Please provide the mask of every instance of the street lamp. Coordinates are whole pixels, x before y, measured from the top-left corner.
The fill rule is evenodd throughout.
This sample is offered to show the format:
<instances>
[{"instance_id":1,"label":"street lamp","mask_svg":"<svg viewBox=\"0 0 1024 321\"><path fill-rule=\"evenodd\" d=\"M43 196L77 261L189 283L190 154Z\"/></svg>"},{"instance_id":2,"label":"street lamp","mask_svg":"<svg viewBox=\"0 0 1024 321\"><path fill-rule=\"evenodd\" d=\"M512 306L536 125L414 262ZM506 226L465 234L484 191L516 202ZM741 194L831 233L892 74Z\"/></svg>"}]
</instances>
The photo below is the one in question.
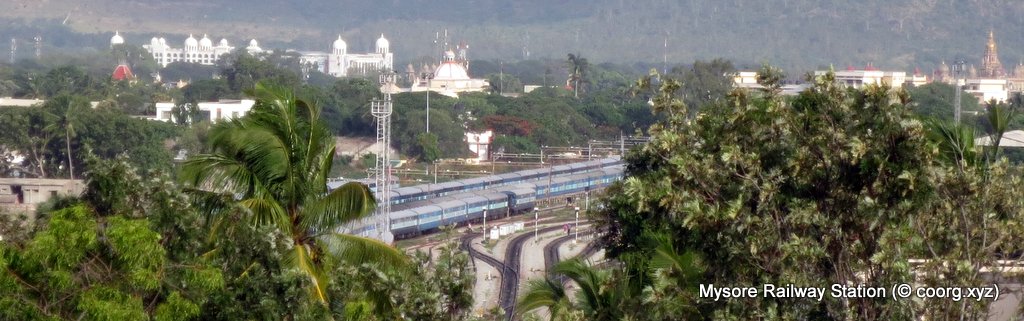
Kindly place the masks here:
<instances>
[{"instance_id":1,"label":"street lamp","mask_svg":"<svg viewBox=\"0 0 1024 321\"><path fill-rule=\"evenodd\" d=\"M965 70L965 61L961 59L954 62L951 68L954 75L955 96L954 107L954 120L956 124L960 124L961 114L961 86L959 81L961 76Z\"/></svg>"},{"instance_id":2,"label":"street lamp","mask_svg":"<svg viewBox=\"0 0 1024 321\"><path fill-rule=\"evenodd\" d=\"M430 87L430 82L434 77L433 73L421 73L421 77L426 80L427 85L426 88L426 133L430 133L429 128L430 128L429 124L429 111L430 113L429 104L429 100L431 88Z\"/></svg>"},{"instance_id":3,"label":"street lamp","mask_svg":"<svg viewBox=\"0 0 1024 321\"><path fill-rule=\"evenodd\" d=\"M489 234L489 231L487 227L487 211L485 208L483 212L483 217L484 231L485 239L489 237L488 232Z\"/></svg>"},{"instance_id":4,"label":"street lamp","mask_svg":"<svg viewBox=\"0 0 1024 321\"><path fill-rule=\"evenodd\" d=\"M579 212L580 208L578 206L574 208L575 210L575 224L573 229L574 229L574 243L575 245L578 241L578 231L579 225L578 227L579 216Z\"/></svg>"}]
</instances>

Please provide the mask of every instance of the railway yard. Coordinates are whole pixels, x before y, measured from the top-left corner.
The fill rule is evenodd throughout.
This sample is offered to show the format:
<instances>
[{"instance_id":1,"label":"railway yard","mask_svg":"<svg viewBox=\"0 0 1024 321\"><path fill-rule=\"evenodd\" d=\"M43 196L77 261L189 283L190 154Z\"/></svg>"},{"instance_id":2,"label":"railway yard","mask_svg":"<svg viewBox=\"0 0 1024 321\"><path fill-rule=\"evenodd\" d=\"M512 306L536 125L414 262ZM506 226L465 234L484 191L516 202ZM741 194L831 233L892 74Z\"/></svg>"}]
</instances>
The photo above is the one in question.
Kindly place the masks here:
<instances>
[{"instance_id":1,"label":"railway yard","mask_svg":"<svg viewBox=\"0 0 1024 321\"><path fill-rule=\"evenodd\" d=\"M529 279L543 278L555 263L574 257L580 257L595 262L603 259L603 254L594 239L596 235L592 229L592 225L581 217L579 224L579 231L574 231L570 228L575 222L572 209L563 206L546 210L546 215L535 222L533 217L523 216L493 221L493 226L510 225L518 221L526 226L522 230L503 236L496 240L485 240L485 235L478 230L483 226L464 227L454 230L450 237L458 242L460 250L468 254L472 259L476 280L473 292L475 300L472 311L477 315L481 315L498 307L509 317L515 313L516 300ZM449 240L426 237L406 240L404 247L408 251L425 251L432 252ZM539 311L542 315L547 311ZM566 226L570 227L567 233Z\"/></svg>"},{"instance_id":2,"label":"railway yard","mask_svg":"<svg viewBox=\"0 0 1024 321\"><path fill-rule=\"evenodd\" d=\"M398 241L395 245L409 252L422 251L436 260L440 248L446 244L457 243L460 250L471 257L475 276L473 313L480 316L499 308L511 320L516 311L516 301L529 279L544 278L557 262L576 257L594 261L603 259L603 253L593 239L597 236L586 216L591 209L590 199L612 182L622 178L623 169L619 158L607 158L478 178L435 184L403 187L395 190L391 197L390 231ZM369 225L359 231L371 231ZM574 289L569 285L567 289L571 295ZM540 315L548 313L541 308Z\"/></svg>"}]
</instances>

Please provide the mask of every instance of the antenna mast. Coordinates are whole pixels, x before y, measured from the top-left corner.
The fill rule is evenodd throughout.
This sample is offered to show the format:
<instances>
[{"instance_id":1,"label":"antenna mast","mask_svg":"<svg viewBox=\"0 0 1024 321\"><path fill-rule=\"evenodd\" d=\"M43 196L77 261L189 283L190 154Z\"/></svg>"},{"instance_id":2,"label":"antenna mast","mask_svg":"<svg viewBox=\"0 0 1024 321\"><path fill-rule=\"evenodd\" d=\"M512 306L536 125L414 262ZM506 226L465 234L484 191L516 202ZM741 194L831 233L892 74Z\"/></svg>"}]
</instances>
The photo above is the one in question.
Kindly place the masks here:
<instances>
[{"instance_id":1,"label":"antenna mast","mask_svg":"<svg viewBox=\"0 0 1024 321\"><path fill-rule=\"evenodd\" d=\"M667 31L665 38L664 36L663 55L663 74L667 74Z\"/></svg>"},{"instance_id":2,"label":"antenna mast","mask_svg":"<svg viewBox=\"0 0 1024 321\"><path fill-rule=\"evenodd\" d=\"M34 37L35 42L34 47L35 45L35 56L38 60L41 56L41 46L42 38L40 35L36 35L38 36Z\"/></svg>"},{"instance_id":3,"label":"antenna mast","mask_svg":"<svg viewBox=\"0 0 1024 321\"><path fill-rule=\"evenodd\" d=\"M380 149L377 154L375 172L376 192L378 199L378 205L377 212L372 219L377 231L379 240L389 244L393 242L394 237L390 230L391 169L390 154L390 140L391 133L390 129L392 109L391 92L395 79L394 71L386 71L380 75L382 99L374 99L371 103L371 113L377 120L376 140Z\"/></svg>"}]
</instances>

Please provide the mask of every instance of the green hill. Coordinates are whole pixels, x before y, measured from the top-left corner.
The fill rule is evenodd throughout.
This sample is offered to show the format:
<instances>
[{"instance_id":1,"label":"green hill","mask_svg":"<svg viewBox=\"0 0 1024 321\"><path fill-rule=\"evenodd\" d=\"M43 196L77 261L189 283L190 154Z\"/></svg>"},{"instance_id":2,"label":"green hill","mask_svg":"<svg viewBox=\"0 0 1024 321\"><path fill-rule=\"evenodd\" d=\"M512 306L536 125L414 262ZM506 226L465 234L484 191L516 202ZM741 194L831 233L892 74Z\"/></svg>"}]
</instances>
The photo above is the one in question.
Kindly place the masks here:
<instances>
[{"instance_id":1,"label":"green hill","mask_svg":"<svg viewBox=\"0 0 1024 321\"><path fill-rule=\"evenodd\" d=\"M400 62L432 55L435 35L447 29L453 44L464 40L471 45L469 54L476 59L513 59L532 58L563 58L567 52L579 52L595 62L661 62L665 56L670 63L717 57L731 58L741 66L770 62L796 72L833 65L839 68L872 64L879 68L920 69L928 71L941 61L962 57L979 65L988 29L995 29L1004 65L1012 66L1024 59L1024 35L1016 31L1024 21L1024 2L1011 0L966 1L946 0L875 0L853 1L772 0L671 0L641 1L605 0L525 1L471 0L430 1L426 0L338 1L318 0L296 1L251 0L169 1L145 0L126 1L104 0L79 1L63 0L37 1L17 0L0 4L0 19L8 19L8 25L40 18L64 20L78 32L97 33L118 30L128 34L129 42L141 42L158 33L173 38L190 33L209 33L216 38L225 37L237 43L254 37L273 44L306 49L324 49L337 34L344 35L352 52L370 50L374 39L382 32L388 36Z\"/></svg>"}]
</instances>

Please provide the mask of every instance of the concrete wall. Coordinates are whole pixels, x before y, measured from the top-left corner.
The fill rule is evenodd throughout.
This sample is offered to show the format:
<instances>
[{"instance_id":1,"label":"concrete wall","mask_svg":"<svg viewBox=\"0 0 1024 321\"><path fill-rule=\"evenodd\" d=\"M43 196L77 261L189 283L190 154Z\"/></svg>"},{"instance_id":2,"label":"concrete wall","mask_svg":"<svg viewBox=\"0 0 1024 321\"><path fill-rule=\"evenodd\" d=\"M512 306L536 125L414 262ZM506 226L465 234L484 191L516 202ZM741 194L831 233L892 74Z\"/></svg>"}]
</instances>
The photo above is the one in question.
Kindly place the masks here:
<instances>
[{"instance_id":1,"label":"concrete wall","mask_svg":"<svg viewBox=\"0 0 1024 321\"><path fill-rule=\"evenodd\" d=\"M44 202L57 195L64 196L79 196L84 190L84 180L56 179L38 179L16 178L0 178L0 207L13 211L34 211L36 205Z\"/></svg>"}]
</instances>

